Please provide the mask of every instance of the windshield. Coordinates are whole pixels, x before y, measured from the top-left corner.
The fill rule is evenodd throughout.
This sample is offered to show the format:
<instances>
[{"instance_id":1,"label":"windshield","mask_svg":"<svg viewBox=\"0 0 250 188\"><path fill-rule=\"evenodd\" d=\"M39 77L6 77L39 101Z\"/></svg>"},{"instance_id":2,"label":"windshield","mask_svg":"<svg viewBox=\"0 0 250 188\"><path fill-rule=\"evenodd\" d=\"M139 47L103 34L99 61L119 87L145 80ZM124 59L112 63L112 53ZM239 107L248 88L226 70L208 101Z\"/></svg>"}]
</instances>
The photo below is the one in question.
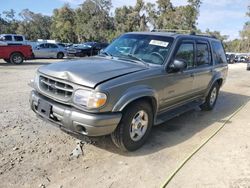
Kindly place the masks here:
<instances>
[{"instance_id":1,"label":"windshield","mask_svg":"<svg viewBox=\"0 0 250 188\"><path fill-rule=\"evenodd\" d=\"M114 57L133 59L135 59L143 61L147 63L158 64L160 65L163 64L168 55L169 50L173 40L173 38L164 36L147 35L137 34L125 34L118 38L109 45L103 52L107 54Z\"/></svg>"}]
</instances>

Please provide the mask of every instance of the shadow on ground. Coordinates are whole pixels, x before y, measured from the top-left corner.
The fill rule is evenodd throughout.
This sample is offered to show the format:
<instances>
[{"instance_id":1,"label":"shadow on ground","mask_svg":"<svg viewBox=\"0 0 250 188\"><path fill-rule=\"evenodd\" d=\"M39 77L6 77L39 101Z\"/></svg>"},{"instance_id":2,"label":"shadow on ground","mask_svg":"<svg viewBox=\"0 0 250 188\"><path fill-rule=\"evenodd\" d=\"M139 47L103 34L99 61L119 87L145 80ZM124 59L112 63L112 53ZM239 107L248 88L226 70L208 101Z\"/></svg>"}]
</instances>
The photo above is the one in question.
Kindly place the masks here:
<instances>
[{"instance_id":1,"label":"shadow on ground","mask_svg":"<svg viewBox=\"0 0 250 188\"><path fill-rule=\"evenodd\" d=\"M192 136L206 128L214 123L223 123L232 114L243 105L247 103L250 99L250 96L243 95L226 92L222 91L219 97L215 108L213 111L205 112L198 110L197 108L181 115L175 118L160 125L153 127L151 134L148 140L144 146L140 149L134 152L122 152L117 149L112 142L109 136L94 138L95 146L105 150L127 156L138 156L145 155L156 152L165 148L173 146L185 141L191 138ZM85 140L86 138L79 136L74 136L80 139Z\"/></svg>"}]
</instances>

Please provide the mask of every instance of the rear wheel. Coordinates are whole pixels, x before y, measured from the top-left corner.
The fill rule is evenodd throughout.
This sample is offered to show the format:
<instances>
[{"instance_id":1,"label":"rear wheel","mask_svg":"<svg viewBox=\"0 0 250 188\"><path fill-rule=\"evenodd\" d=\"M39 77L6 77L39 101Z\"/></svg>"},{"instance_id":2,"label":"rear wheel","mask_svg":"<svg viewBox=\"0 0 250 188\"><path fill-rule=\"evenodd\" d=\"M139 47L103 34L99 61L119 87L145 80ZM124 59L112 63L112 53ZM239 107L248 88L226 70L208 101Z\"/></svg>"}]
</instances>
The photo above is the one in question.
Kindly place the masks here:
<instances>
[{"instance_id":1,"label":"rear wheel","mask_svg":"<svg viewBox=\"0 0 250 188\"><path fill-rule=\"evenodd\" d=\"M148 137L153 123L152 107L146 102L142 101L138 101L130 105L124 110L122 119L115 131L111 134L111 137L114 144L119 148L124 151L133 151L139 148L144 144Z\"/></svg>"},{"instance_id":2,"label":"rear wheel","mask_svg":"<svg viewBox=\"0 0 250 188\"><path fill-rule=\"evenodd\" d=\"M209 111L213 109L216 103L219 91L220 86L219 85L217 81L212 87L209 92L208 96L206 98L205 104L204 102L201 106L200 104L200 107L201 109L205 111Z\"/></svg>"},{"instance_id":3,"label":"rear wheel","mask_svg":"<svg viewBox=\"0 0 250 188\"><path fill-rule=\"evenodd\" d=\"M60 52L57 54L57 59L63 59L64 55L64 53Z\"/></svg>"},{"instance_id":4,"label":"rear wheel","mask_svg":"<svg viewBox=\"0 0 250 188\"><path fill-rule=\"evenodd\" d=\"M10 60L11 59L5 59L3 60L7 63L11 63Z\"/></svg>"},{"instance_id":5,"label":"rear wheel","mask_svg":"<svg viewBox=\"0 0 250 188\"><path fill-rule=\"evenodd\" d=\"M24 60L23 55L19 53L14 53L12 54L11 54L10 58L10 62L14 64L22 64Z\"/></svg>"}]
</instances>

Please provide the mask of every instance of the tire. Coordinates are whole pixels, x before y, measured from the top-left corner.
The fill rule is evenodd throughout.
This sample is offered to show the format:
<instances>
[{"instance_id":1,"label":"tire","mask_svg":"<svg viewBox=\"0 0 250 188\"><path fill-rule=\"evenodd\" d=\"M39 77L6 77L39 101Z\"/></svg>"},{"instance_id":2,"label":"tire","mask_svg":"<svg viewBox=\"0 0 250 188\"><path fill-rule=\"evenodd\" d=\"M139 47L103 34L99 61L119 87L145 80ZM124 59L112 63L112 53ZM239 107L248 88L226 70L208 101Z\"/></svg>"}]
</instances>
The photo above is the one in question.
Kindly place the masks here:
<instances>
[{"instance_id":1,"label":"tire","mask_svg":"<svg viewBox=\"0 0 250 188\"><path fill-rule=\"evenodd\" d=\"M115 131L111 134L111 138L113 142L117 147L123 151L132 151L136 150L142 146L146 141L150 133L153 123L153 114L152 110L151 105L144 101L138 101L133 103L126 108L123 113L123 116L120 122ZM138 121L135 119L139 119ZM131 123L134 122L133 124Z\"/></svg>"},{"instance_id":2,"label":"tire","mask_svg":"<svg viewBox=\"0 0 250 188\"><path fill-rule=\"evenodd\" d=\"M209 111L213 110L214 107L216 103L218 96L220 87L217 81L212 87L209 92L208 96L206 98L205 103L204 103L201 105L200 106L201 110L205 111Z\"/></svg>"},{"instance_id":3,"label":"tire","mask_svg":"<svg viewBox=\"0 0 250 188\"><path fill-rule=\"evenodd\" d=\"M11 54L10 58L10 62L14 64L22 64L24 60L23 55L19 53L15 52L16 53Z\"/></svg>"},{"instance_id":4,"label":"tire","mask_svg":"<svg viewBox=\"0 0 250 188\"><path fill-rule=\"evenodd\" d=\"M10 60L11 59L5 59L3 60L7 63L11 63Z\"/></svg>"},{"instance_id":5,"label":"tire","mask_svg":"<svg viewBox=\"0 0 250 188\"><path fill-rule=\"evenodd\" d=\"M63 59L64 55L64 53L60 52L57 54L57 59Z\"/></svg>"}]
</instances>

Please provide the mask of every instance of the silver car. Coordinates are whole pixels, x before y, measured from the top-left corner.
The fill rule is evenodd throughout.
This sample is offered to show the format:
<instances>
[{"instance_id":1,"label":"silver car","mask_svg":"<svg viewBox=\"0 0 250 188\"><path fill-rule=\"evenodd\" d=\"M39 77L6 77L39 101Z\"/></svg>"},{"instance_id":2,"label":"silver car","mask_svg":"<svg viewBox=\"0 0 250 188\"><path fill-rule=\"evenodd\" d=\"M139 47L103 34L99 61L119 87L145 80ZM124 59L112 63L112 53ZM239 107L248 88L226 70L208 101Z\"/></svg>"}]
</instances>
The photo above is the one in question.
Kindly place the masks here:
<instances>
[{"instance_id":1,"label":"silver car","mask_svg":"<svg viewBox=\"0 0 250 188\"><path fill-rule=\"evenodd\" d=\"M33 49L33 57L36 58L56 58L61 59L65 56L66 52L65 48L59 45L52 43L43 43L38 45L34 48Z\"/></svg>"}]
</instances>

